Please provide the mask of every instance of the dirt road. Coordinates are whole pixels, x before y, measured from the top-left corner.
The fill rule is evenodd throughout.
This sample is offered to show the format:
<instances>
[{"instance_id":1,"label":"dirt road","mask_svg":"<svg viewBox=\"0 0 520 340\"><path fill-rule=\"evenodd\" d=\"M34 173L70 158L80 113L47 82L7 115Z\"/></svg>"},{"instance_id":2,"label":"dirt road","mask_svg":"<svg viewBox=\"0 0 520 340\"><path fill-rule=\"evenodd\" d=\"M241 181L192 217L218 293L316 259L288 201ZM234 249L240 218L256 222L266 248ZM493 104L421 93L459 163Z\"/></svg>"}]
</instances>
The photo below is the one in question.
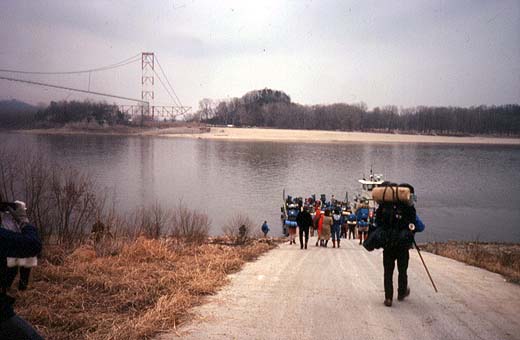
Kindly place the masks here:
<instances>
[{"instance_id":1,"label":"dirt road","mask_svg":"<svg viewBox=\"0 0 520 340\"><path fill-rule=\"evenodd\" d=\"M231 283L216 295L208 299L208 303L194 310L197 316L195 320L173 333L164 335L160 339L176 339L179 334L186 339L408 339L412 340L423 339L520 339L520 286L508 283L499 275L445 258L422 252L440 293L434 292L415 249L410 251L409 280L411 295L401 303L395 299L392 308L384 307L382 252L377 250L369 253L354 241L342 240L340 249L324 248L315 247L311 238L309 250L300 250L299 245L284 244L265 255L255 262L247 264L242 271L232 276ZM394 272L394 286L398 279Z\"/></svg>"}]
</instances>

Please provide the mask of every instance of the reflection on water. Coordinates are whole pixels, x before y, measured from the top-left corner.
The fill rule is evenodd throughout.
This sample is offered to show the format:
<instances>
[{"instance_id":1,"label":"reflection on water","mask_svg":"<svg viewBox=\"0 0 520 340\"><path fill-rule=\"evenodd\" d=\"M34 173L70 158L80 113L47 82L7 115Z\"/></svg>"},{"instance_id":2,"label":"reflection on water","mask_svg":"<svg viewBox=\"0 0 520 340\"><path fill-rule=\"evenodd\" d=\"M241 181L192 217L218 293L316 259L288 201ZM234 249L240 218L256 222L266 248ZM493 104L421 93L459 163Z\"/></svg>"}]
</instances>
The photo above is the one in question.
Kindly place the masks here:
<instances>
[{"instance_id":1,"label":"reflection on water","mask_svg":"<svg viewBox=\"0 0 520 340\"><path fill-rule=\"evenodd\" d=\"M353 143L345 144L309 144L258 142L235 142L144 137L100 136L50 136L0 133L4 145L11 148L29 149L45 155L54 163L66 167L73 167L91 174L101 186L114 190L121 211L129 211L140 205L158 202L165 206L175 205L181 200L193 208L209 214L215 235L231 216L238 213L250 216L260 226L264 219L269 221L273 231L280 233L279 211L282 201L282 189L293 195L325 194L343 198L347 192L352 196L359 188L357 181L372 168L394 182L408 182L415 186L419 200L417 206L419 214L427 224L427 230L419 237L422 241L450 239L520 241L520 231L517 227L520 221L520 182L517 177L520 166L520 148L512 146L384 144Z\"/></svg>"}]
</instances>

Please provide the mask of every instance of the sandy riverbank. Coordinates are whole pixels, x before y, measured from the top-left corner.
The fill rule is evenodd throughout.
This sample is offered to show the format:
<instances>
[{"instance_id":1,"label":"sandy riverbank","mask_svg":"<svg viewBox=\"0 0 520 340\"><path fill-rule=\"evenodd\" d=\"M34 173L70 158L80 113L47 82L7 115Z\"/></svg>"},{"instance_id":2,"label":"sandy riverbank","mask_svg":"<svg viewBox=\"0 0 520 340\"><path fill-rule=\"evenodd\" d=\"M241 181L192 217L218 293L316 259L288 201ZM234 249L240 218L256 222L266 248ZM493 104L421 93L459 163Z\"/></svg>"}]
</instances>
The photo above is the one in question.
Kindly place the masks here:
<instances>
[{"instance_id":1,"label":"sandy riverbank","mask_svg":"<svg viewBox=\"0 0 520 340\"><path fill-rule=\"evenodd\" d=\"M160 132L157 134L167 137L187 137L203 139L241 141L271 141L294 142L323 143L339 143L360 142L383 143L441 143L464 144L490 144L513 145L520 145L520 138L473 137L460 137L417 135L374 133L330 131L310 130L260 129L262 128L233 128L211 127L210 132L202 133L180 133L171 134L166 131Z\"/></svg>"},{"instance_id":2,"label":"sandy riverbank","mask_svg":"<svg viewBox=\"0 0 520 340\"><path fill-rule=\"evenodd\" d=\"M62 135L74 135L85 134L108 135L151 136L158 136L170 138L190 138L216 140L241 141L257 141L321 143L357 143L361 142L376 143L421 143L444 144L483 144L506 145L520 145L520 138L507 138L476 136L472 137L463 137L401 134L333 131L313 130L299 130L252 128L207 127L191 126L182 126L166 128L145 128L121 126L117 127L90 129L57 128L49 129L21 130L17 132L24 133Z\"/></svg>"}]
</instances>

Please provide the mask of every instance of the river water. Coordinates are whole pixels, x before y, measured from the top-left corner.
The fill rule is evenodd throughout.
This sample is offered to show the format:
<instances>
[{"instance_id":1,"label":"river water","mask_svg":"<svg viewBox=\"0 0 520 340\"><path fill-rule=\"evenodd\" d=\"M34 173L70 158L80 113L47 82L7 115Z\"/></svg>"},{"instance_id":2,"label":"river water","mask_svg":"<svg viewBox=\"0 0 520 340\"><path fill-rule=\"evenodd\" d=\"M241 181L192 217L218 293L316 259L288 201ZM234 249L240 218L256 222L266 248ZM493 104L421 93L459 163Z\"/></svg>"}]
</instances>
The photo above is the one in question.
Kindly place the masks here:
<instances>
[{"instance_id":1,"label":"river water","mask_svg":"<svg viewBox=\"0 0 520 340\"><path fill-rule=\"evenodd\" d=\"M418 237L419 241L470 240L520 242L520 146L441 144L387 144L367 143L329 144L217 141L181 138L76 135L63 136L10 133L0 133L3 145L9 148L29 149L44 155L52 162L78 169L90 174L99 185L109 188L116 195L118 210L126 212L138 206L158 201L165 207L177 205L180 199L192 208L207 213L212 222L211 234L219 234L223 225L236 213L249 216L259 227L265 219L270 224L273 234L281 235L280 216L283 189L292 196L308 196L313 193L344 198L347 191L350 197L360 189L358 179L367 174L372 166L375 173L383 173L385 178L394 182L407 182L414 185L418 199L416 208L428 228Z\"/></svg>"}]
</instances>

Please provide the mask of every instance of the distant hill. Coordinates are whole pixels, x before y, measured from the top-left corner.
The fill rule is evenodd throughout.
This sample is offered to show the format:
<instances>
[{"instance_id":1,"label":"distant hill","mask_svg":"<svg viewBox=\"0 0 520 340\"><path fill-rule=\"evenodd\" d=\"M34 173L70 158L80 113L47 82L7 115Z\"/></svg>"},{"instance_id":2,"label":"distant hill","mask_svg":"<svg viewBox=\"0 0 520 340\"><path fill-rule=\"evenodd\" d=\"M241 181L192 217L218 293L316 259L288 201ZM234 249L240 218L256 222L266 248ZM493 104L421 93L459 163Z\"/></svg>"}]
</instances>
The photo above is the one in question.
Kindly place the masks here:
<instances>
[{"instance_id":1,"label":"distant hill","mask_svg":"<svg viewBox=\"0 0 520 340\"><path fill-rule=\"evenodd\" d=\"M16 128L25 126L29 125L33 122L35 115L37 111L37 107L21 101L14 99L9 100L0 100L0 128Z\"/></svg>"},{"instance_id":2,"label":"distant hill","mask_svg":"<svg viewBox=\"0 0 520 340\"><path fill-rule=\"evenodd\" d=\"M6 113L27 112L31 112L33 113L37 111L37 107L21 101L14 99L10 99L12 100L0 100L0 113Z\"/></svg>"}]
</instances>

